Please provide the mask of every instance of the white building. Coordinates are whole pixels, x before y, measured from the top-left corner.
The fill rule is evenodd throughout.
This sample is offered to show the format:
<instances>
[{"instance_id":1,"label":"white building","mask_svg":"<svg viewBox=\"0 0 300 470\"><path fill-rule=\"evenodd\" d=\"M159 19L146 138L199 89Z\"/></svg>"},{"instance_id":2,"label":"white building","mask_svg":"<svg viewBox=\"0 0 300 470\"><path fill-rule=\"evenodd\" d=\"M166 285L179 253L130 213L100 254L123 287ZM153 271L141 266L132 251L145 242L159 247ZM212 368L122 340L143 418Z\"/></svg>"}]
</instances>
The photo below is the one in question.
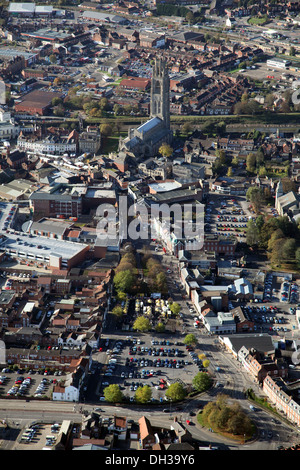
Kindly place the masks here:
<instances>
[{"instance_id":1,"label":"white building","mask_svg":"<svg viewBox=\"0 0 300 470\"><path fill-rule=\"evenodd\" d=\"M209 333L214 334L231 334L236 333L236 324L234 318L230 312L220 312L214 316L207 316L203 317L203 322L205 326Z\"/></svg>"},{"instance_id":2,"label":"white building","mask_svg":"<svg viewBox=\"0 0 300 470\"><path fill-rule=\"evenodd\" d=\"M75 154L77 151L77 142L73 139L69 139L67 138L63 139L51 138L49 135L47 138L40 140L36 140L28 138L29 137L25 138L23 134L20 134L17 141L17 144L20 150L30 151L35 152L41 154L45 154L62 155L65 153L70 153Z\"/></svg>"},{"instance_id":3,"label":"white building","mask_svg":"<svg viewBox=\"0 0 300 470\"><path fill-rule=\"evenodd\" d=\"M284 69L288 68L288 67L291 63L289 60L274 58L267 60L267 65L268 67Z\"/></svg>"},{"instance_id":4,"label":"white building","mask_svg":"<svg viewBox=\"0 0 300 470\"><path fill-rule=\"evenodd\" d=\"M14 119L11 117L11 113L7 111L6 111L2 108L0 108L0 139L2 140L4 139L8 141L12 139L17 137L20 131L20 127L15 125Z\"/></svg>"},{"instance_id":5,"label":"white building","mask_svg":"<svg viewBox=\"0 0 300 470\"><path fill-rule=\"evenodd\" d=\"M52 397L53 401L59 401L78 402L79 400L79 389L75 387L72 385L67 386L63 386L59 385L54 387L53 393Z\"/></svg>"}]
</instances>

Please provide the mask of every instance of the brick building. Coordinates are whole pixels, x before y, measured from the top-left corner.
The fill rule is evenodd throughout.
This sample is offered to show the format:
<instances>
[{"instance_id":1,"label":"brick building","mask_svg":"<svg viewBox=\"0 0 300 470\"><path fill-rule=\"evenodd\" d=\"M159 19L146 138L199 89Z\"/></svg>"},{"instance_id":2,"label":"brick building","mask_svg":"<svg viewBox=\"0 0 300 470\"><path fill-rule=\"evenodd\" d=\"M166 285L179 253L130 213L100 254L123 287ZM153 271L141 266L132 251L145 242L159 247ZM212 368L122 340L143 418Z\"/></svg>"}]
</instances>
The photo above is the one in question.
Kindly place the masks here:
<instances>
[{"instance_id":1,"label":"brick building","mask_svg":"<svg viewBox=\"0 0 300 470\"><path fill-rule=\"evenodd\" d=\"M48 92L37 90L35 90L25 95L21 102L15 104L15 111L18 113L26 113L34 115L36 114L40 115L44 115L48 114L52 106L52 102L53 98L60 98L62 93Z\"/></svg>"}]
</instances>

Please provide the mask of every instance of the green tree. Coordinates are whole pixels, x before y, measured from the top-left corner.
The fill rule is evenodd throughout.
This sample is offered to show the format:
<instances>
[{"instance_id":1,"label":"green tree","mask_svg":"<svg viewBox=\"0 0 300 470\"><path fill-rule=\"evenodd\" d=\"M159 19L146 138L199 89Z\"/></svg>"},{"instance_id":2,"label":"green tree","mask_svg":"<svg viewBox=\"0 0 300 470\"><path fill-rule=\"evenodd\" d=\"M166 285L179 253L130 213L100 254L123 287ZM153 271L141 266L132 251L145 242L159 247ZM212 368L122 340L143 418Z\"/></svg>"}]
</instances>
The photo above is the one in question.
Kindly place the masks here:
<instances>
[{"instance_id":1,"label":"green tree","mask_svg":"<svg viewBox=\"0 0 300 470\"><path fill-rule=\"evenodd\" d=\"M300 266L300 247L298 248L297 249L295 253L295 260L297 264L299 270Z\"/></svg>"},{"instance_id":2,"label":"green tree","mask_svg":"<svg viewBox=\"0 0 300 470\"><path fill-rule=\"evenodd\" d=\"M197 340L195 336L195 335L190 333L186 335L183 341L184 343L185 344L189 346L195 345L197 344Z\"/></svg>"},{"instance_id":3,"label":"green tree","mask_svg":"<svg viewBox=\"0 0 300 470\"><path fill-rule=\"evenodd\" d=\"M229 168L228 166L227 175L228 177L232 177L233 175L233 170L231 166Z\"/></svg>"},{"instance_id":4,"label":"green tree","mask_svg":"<svg viewBox=\"0 0 300 470\"><path fill-rule=\"evenodd\" d=\"M116 384L112 384L104 388L104 396L106 401L112 403L117 403L122 402L123 398L123 395L118 385Z\"/></svg>"},{"instance_id":5,"label":"green tree","mask_svg":"<svg viewBox=\"0 0 300 470\"><path fill-rule=\"evenodd\" d=\"M212 381L209 375L205 372L200 372L196 374L192 381L192 384L195 390L199 392L203 392L207 390L211 387Z\"/></svg>"},{"instance_id":6,"label":"green tree","mask_svg":"<svg viewBox=\"0 0 300 470\"><path fill-rule=\"evenodd\" d=\"M265 197L263 192L262 189L254 186L252 186L247 190L246 197L247 200L250 201L256 213L260 211L262 206L265 202Z\"/></svg>"},{"instance_id":7,"label":"green tree","mask_svg":"<svg viewBox=\"0 0 300 470\"><path fill-rule=\"evenodd\" d=\"M110 124L106 123L102 123L100 126L100 133L105 137L107 137L111 135L112 133L112 126Z\"/></svg>"},{"instance_id":8,"label":"green tree","mask_svg":"<svg viewBox=\"0 0 300 470\"><path fill-rule=\"evenodd\" d=\"M231 163L233 165L231 166L237 167L239 163L239 160L237 156L234 156Z\"/></svg>"},{"instance_id":9,"label":"green tree","mask_svg":"<svg viewBox=\"0 0 300 470\"><path fill-rule=\"evenodd\" d=\"M181 309L180 303L179 305L177 302L173 302L170 306L170 308L171 312L175 315L178 315Z\"/></svg>"},{"instance_id":10,"label":"green tree","mask_svg":"<svg viewBox=\"0 0 300 470\"><path fill-rule=\"evenodd\" d=\"M227 161L226 152L222 149L218 150L216 152L216 157L218 158L221 165L225 165Z\"/></svg>"},{"instance_id":11,"label":"green tree","mask_svg":"<svg viewBox=\"0 0 300 470\"><path fill-rule=\"evenodd\" d=\"M267 171L265 167L264 166L260 166L259 171L258 173L259 177L264 178L267 176Z\"/></svg>"},{"instance_id":12,"label":"green tree","mask_svg":"<svg viewBox=\"0 0 300 470\"><path fill-rule=\"evenodd\" d=\"M250 435L252 431L252 425L251 421L249 417L243 413L241 409L237 409L234 413L232 413L230 418L227 423L227 431L235 435Z\"/></svg>"},{"instance_id":13,"label":"green tree","mask_svg":"<svg viewBox=\"0 0 300 470\"><path fill-rule=\"evenodd\" d=\"M56 54L55 56L55 54L51 54L49 57L49 59L52 65L53 64L57 62Z\"/></svg>"},{"instance_id":14,"label":"green tree","mask_svg":"<svg viewBox=\"0 0 300 470\"><path fill-rule=\"evenodd\" d=\"M53 114L56 116L63 117L65 113L65 111L64 107L60 104L60 105L54 107L53 110Z\"/></svg>"},{"instance_id":15,"label":"green tree","mask_svg":"<svg viewBox=\"0 0 300 470\"><path fill-rule=\"evenodd\" d=\"M125 270L125 271L118 272L114 277L114 278L113 282L116 289L118 291L129 293L134 285L135 279L136 278L133 273L129 270Z\"/></svg>"},{"instance_id":16,"label":"green tree","mask_svg":"<svg viewBox=\"0 0 300 470\"><path fill-rule=\"evenodd\" d=\"M123 310L121 306L115 306L112 310L113 315L115 315L117 317L121 317L123 314Z\"/></svg>"},{"instance_id":17,"label":"green tree","mask_svg":"<svg viewBox=\"0 0 300 470\"><path fill-rule=\"evenodd\" d=\"M124 292L120 291L117 293L117 297L119 301L125 301L127 298L127 294Z\"/></svg>"},{"instance_id":18,"label":"green tree","mask_svg":"<svg viewBox=\"0 0 300 470\"><path fill-rule=\"evenodd\" d=\"M186 121L182 124L181 129L182 134L187 135L192 131L191 123L187 121Z\"/></svg>"},{"instance_id":19,"label":"green tree","mask_svg":"<svg viewBox=\"0 0 300 470\"><path fill-rule=\"evenodd\" d=\"M256 155L252 153L249 153L246 159L246 170L251 173L255 172L256 164Z\"/></svg>"},{"instance_id":20,"label":"green tree","mask_svg":"<svg viewBox=\"0 0 300 470\"><path fill-rule=\"evenodd\" d=\"M169 158L171 157L173 153L173 149L169 144L165 143L163 143L159 148L159 153L164 157Z\"/></svg>"},{"instance_id":21,"label":"green tree","mask_svg":"<svg viewBox=\"0 0 300 470\"><path fill-rule=\"evenodd\" d=\"M61 98L57 97L56 97L52 99L51 104L53 106L57 106L63 103Z\"/></svg>"},{"instance_id":22,"label":"green tree","mask_svg":"<svg viewBox=\"0 0 300 470\"><path fill-rule=\"evenodd\" d=\"M115 116L118 116L120 114L121 110L121 109L120 105L116 103L113 107L113 111Z\"/></svg>"},{"instance_id":23,"label":"green tree","mask_svg":"<svg viewBox=\"0 0 300 470\"><path fill-rule=\"evenodd\" d=\"M280 266L284 260L283 257L283 251L284 239L276 239L273 244L272 249L272 250L269 255L271 263L277 266Z\"/></svg>"},{"instance_id":24,"label":"green tree","mask_svg":"<svg viewBox=\"0 0 300 470\"><path fill-rule=\"evenodd\" d=\"M149 319L143 316L138 316L133 325L133 329L142 332L146 332L150 330L151 330L151 323Z\"/></svg>"},{"instance_id":25,"label":"green tree","mask_svg":"<svg viewBox=\"0 0 300 470\"><path fill-rule=\"evenodd\" d=\"M186 395L186 391L184 387L181 383L177 382L172 384L168 387L168 388L165 394L167 398L171 401L178 401L184 399L184 398Z\"/></svg>"},{"instance_id":26,"label":"green tree","mask_svg":"<svg viewBox=\"0 0 300 470\"><path fill-rule=\"evenodd\" d=\"M155 331L159 333L163 333L165 331L165 327L164 323L160 322L159 321L155 327Z\"/></svg>"},{"instance_id":27,"label":"green tree","mask_svg":"<svg viewBox=\"0 0 300 470\"><path fill-rule=\"evenodd\" d=\"M296 54L296 50L294 46L291 46L289 51L289 55L291 56L295 56Z\"/></svg>"},{"instance_id":28,"label":"green tree","mask_svg":"<svg viewBox=\"0 0 300 470\"><path fill-rule=\"evenodd\" d=\"M100 109L105 110L107 110L109 106L108 99L104 97L102 98L101 99L99 105Z\"/></svg>"},{"instance_id":29,"label":"green tree","mask_svg":"<svg viewBox=\"0 0 300 470\"><path fill-rule=\"evenodd\" d=\"M258 245L259 241L259 230L254 220L250 219L247 223L246 238L246 243L250 246L252 247Z\"/></svg>"},{"instance_id":30,"label":"green tree","mask_svg":"<svg viewBox=\"0 0 300 470\"><path fill-rule=\"evenodd\" d=\"M189 24L194 22L195 20L194 15L192 11L188 11L185 17Z\"/></svg>"},{"instance_id":31,"label":"green tree","mask_svg":"<svg viewBox=\"0 0 300 470\"><path fill-rule=\"evenodd\" d=\"M255 222L257 227L259 231L260 232L264 224L264 217L262 215L258 215L258 217L257 217Z\"/></svg>"},{"instance_id":32,"label":"green tree","mask_svg":"<svg viewBox=\"0 0 300 470\"><path fill-rule=\"evenodd\" d=\"M163 294L166 294L168 291L167 281L165 273L161 272L156 275L155 282L155 290Z\"/></svg>"},{"instance_id":33,"label":"green tree","mask_svg":"<svg viewBox=\"0 0 300 470\"><path fill-rule=\"evenodd\" d=\"M135 395L135 399L137 403L142 403L144 404L150 401L152 396L152 394L151 387L147 385L143 386L141 386L137 388Z\"/></svg>"},{"instance_id":34,"label":"green tree","mask_svg":"<svg viewBox=\"0 0 300 470\"><path fill-rule=\"evenodd\" d=\"M295 181L294 181L287 177L285 177L281 179L282 184L283 192L286 193L291 191L296 192L297 188Z\"/></svg>"},{"instance_id":35,"label":"green tree","mask_svg":"<svg viewBox=\"0 0 300 470\"><path fill-rule=\"evenodd\" d=\"M283 259L287 261L291 261L295 259L296 244L296 240L292 238L289 238L285 240L282 248L282 253Z\"/></svg>"},{"instance_id":36,"label":"green tree","mask_svg":"<svg viewBox=\"0 0 300 470\"><path fill-rule=\"evenodd\" d=\"M255 155L255 159L256 167L259 167L264 164L264 153L261 149L257 151Z\"/></svg>"},{"instance_id":37,"label":"green tree","mask_svg":"<svg viewBox=\"0 0 300 470\"><path fill-rule=\"evenodd\" d=\"M273 232L269 240L268 241L268 251L271 252L272 252L273 249L277 240L282 240L284 239L284 235L283 231L279 228Z\"/></svg>"},{"instance_id":38,"label":"green tree","mask_svg":"<svg viewBox=\"0 0 300 470\"><path fill-rule=\"evenodd\" d=\"M123 111L125 115L130 115L130 114L132 111L132 106L130 105L124 105L123 107Z\"/></svg>"}]
</instances>

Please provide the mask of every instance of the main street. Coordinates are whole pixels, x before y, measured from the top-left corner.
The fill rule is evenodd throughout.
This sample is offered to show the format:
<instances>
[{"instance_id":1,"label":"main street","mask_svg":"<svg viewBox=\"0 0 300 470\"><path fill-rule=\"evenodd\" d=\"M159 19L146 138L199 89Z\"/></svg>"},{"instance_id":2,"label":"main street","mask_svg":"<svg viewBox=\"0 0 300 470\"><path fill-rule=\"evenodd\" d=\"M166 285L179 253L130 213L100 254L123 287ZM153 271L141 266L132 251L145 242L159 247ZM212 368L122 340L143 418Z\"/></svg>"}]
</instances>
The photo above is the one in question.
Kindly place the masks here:
<instances>
[{"instance_id":1,"label":"main street","mask_svg":"<svg viewBox=\"0 0 300 470\"><path fill-rule=\"evenodd\" d=\"M176 411L171 405L169 413L165 414L159 409L152 407L143 407L143 409L133 405L125 406L116 406L103 403L99 406L91 404L73 404L58 402L42 402L34 401L25 403L20 400L0 400L0 419L5 419L12 431L13 435L17 438L17 431L25 428L34 421L48 423L60 422L67 420L81 424L83 416L93 411L98 411L102 416L110 417L117 415L138 421L141 416L146 415L153 426L164 427L170 427L175 417L184 424L188 418L192 423L188 427L194 439L198 440L203 445L217 446L221 449L238 450L276 450L279 445L287 446L297 442L297 433L288 426L273 418L263 410L258 410L251 417L260 430L259 434L251 442L241 443L232 441L209 431L198 424L195 418L190 418L190 411L196 411L213 398L211 392L187 401L182 405L181 409ZM9 439L2 442L1 449L8 449L13 447L14 441ZM272 438L268 437L268 432L272 432ZM246 400L240 400L241 404Z\"/></svg>"}]
</instances>

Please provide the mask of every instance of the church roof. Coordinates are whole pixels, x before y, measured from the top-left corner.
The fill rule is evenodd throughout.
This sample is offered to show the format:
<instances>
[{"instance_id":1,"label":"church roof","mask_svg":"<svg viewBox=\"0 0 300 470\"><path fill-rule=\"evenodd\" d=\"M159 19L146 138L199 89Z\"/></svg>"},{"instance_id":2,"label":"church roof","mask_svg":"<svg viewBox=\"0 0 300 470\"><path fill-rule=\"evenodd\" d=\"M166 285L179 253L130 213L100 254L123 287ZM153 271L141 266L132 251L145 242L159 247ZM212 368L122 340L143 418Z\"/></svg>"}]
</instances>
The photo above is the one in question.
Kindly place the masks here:
<instances>
[{"instance_id":1,"label":"church roof","mask_svg":"<svg viewBox=\"0 0 300 470\"><path fill-rule=\"evenodd\" d=\"M147 121L136 129L141 133L145 133L153 129L158 125L162 123L162 120L158 117L153 117L153 118Z\"/></svg>"}]
</instances>

